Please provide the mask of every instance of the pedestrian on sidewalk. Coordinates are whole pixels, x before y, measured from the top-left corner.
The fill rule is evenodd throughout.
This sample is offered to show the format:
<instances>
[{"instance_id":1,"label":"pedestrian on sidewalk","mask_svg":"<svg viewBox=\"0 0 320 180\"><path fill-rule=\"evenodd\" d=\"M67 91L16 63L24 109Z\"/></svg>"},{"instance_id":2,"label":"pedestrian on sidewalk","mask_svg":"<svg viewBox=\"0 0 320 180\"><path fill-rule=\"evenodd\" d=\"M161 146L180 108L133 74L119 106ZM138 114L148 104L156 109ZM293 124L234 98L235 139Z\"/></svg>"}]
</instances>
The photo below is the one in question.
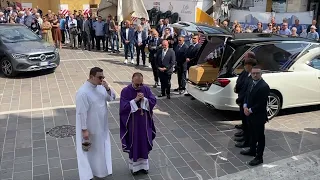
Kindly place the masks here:
<instances>
[{"instance_id":1,"label":"pedestrian on sidewalk","mask_svg":"<svg viewBox=\"0 0 320 180\"><path fill-rule=\"evenodd\" d=\"M81 86L76 95L76 147L78 166L80 180L89 180L95 177L103 178L111 174L112 174L111 147L108 123L108 113L107 102L115 100L115 93L104 79L103 71L100 67L95 67L90 70L89 79Z\"/></svg>"},{"instance_id":2,"label":"pedestrian on sidewalk","mask_svg":"<svg viewBox=\"0 0 320 180\"><path fill-rule=\"evenodd\" d=\"M134 176L140 171L148 175L149 166L148 155L153 147L153 141L156 136L156 131L153 119L153 109L156 104L156 99L148 86L143 85L143 75L140 73L134 73L132 77L132 83L123 89L121 93L120 104L120 136L122 143L122 147L123 151L129 153L129 168Z\"/></svg>"}]
</instances>

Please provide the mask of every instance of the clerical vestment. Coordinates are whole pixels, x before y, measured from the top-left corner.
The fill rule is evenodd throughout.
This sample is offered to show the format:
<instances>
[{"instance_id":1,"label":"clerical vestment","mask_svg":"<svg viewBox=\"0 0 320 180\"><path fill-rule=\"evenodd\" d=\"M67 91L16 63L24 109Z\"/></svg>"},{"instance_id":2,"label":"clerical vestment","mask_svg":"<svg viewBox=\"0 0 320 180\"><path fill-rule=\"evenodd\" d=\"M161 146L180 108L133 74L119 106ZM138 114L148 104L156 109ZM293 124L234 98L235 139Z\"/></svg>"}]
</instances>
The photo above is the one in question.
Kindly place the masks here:
<instances>
[{"instance_id":1,"label":"clerical vestment","mask_svg":"<svg viewBox=\"0 0 320 180\"><path fill-rule=\"evenodd\" d=\"M149 152L152 150L153 144L153 140L156 136L156 131L153 120L153 109L156 104L156 98L152 93L149 87L143 86L138 90L134 89L132 85L129 85L122 90L120 100L120 136L122 143L122 147L123 151L129 153L129 169L135 172L143 169L148 170L149 169L148 156ZM143 93L144 97L141 101L137 102L133 101L139 92Z\"/></svg>"},{"instance_id":2,"label":"clerical vestment","mask_svg":"<svg viewBox=\"0 0 320 180\"><path fill-rule=\"evenodd\" d=\"M108 93L104 87L100 85L97 86L87 81L81 86L76 95L76 148L79 174L80 180L88 180L93 178L93 176L102 178L108 175L112 174L111 150L111 146L109 133L108 120L108 116L107 101L111 101L115 99L115 92L111 89L111 97ZM83 138L82 133L82 129L87 129L89 132L89 139L91 143L91 146L88 152L83 151L82 146L82 142Z\"/></svg>"}]
</instances>

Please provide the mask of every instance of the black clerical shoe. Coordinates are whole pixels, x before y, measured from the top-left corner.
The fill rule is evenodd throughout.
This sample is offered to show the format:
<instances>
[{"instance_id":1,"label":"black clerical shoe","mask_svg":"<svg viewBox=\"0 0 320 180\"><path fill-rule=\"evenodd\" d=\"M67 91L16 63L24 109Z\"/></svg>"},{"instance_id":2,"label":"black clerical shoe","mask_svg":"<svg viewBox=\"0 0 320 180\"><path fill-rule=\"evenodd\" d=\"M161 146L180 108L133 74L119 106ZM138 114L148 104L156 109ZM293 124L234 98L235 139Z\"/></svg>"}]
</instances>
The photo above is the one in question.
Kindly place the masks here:
<instances>
[{"instance_id":1,"label":"black clerical shoe","mask_svg":"<svg viewBox=\"0 0 320 180\"><path fill-rule=\"evenodd\" d=\"M233 135L237 137L242 137L243 135L243 131L240 131L236 133Z\"/></svg>"},{"instance_id":2,"label":"black clerical shoe","mask_svg":"<svg viewBox=\"0 0 320 180\"><path fill-rule=\"evenodd\" d=\"M242 124L238 125L235 125L235 128L238 129L242 129L243 128Z\"/></svg>"},{"instance_id":3,"label":"black clerical shoe","mask_svg":"<svg viewBox=\"0 0 320 180\"><path fill-rule=\"evenodd\" d=\"M191 97L191 100L195 100L195 98L193 97Z\"/></svg>"},{"instance_id":4,"label":"black clerical shoe","mask_svg":"<svg viewBox=\"0 0 320 180\"><path fill-rule=\"evenodd\" d=\"M147 174L148 174L148 170L143 170L145 169L141 170L142 173Z\"/></svg>"},{"instance_id":5,"label":"black clerical shoe","mask_svg":"<svg viewBox=\"0 0 320 180\"><path fill-rule=\"evenodd\" d=\"M244 150L240 151L240 154L247 156L254 156L255 158L256 154L257 153L252 152L249 148L248 150Z\"/></svg>"},{"instance_id":6,"label":"black clerical shoe","mask_svg":"<svg viewBox=\"0 0 320 180\"><path fill-rule=\"evenodd\" d=\"M244 142L239 142L235 144L235 147L241 148L250 147L248 143Z\"/></svg>"},{"instance_id":7,"label":"black clerical shoe","mask_svg":"<svg viewBox=\"0 0 320 180\"><path fill-rule=\"evenodd\" d=\"M153 86L153 88L157 88L158 84L159 83L155 83Z\"/></svg>"},{"instance_id":8,"label":"black clerical shoe","mask_svg":"<svg viewBox=\"0 0 320 180\"><path fill-rule=\"evenodd\" d=\"M167 99L171 99L170 94L168 94L167 97Z\"/></svg>"},{"instance_id":9,"label":"black clerical shoe","mask_svg":"<svg viewBox=\"0 0 320 180\"><path fill-rule=\"evenodd\" d=\"M240 142L243 142L245 140L243 136L241 137L236 137L235 136L234 141Z\"/></svg>"},{"instance_id":10,"label":"black clerical shoe","mask_svg":"<svg viewBox=\"0 0 320 180\"><path fill-rule=\"evenodd\" d=\"M160 95L157 96L159 97L164 97L166 95L162 94Z\"/></svg>"},{"instance_id":11,"label":"black clerical shoe","mask_svg":"<svg viewBox=\"0 0 320 180\"><path fill-rule=\"evenodd\" d=\"M188 93L185 93L187 94L183 94L186 96L192 96Z\"/></svg>"},{"instance_id":12,"label":"black clerical shoe","mask_svg":"<svg viewBox=\"0 0 320 180\"><path fill-rule=\"evenodd\" d=\"M132 175L134 176L138 174L138 172L134 172L131 170Z\"/></svg>"},{"instance_id":13,"label":"black clerical shoe","mask_svg":"<svg viewBox=\"0 0 320 180\"><path fill-rule=\"evenodd\" d=\"M263 159L262 158L258 158L256 157L248 163L250 164L248 165L252 166L256 166L263 163Z\"/></svg>"}]
</instances>

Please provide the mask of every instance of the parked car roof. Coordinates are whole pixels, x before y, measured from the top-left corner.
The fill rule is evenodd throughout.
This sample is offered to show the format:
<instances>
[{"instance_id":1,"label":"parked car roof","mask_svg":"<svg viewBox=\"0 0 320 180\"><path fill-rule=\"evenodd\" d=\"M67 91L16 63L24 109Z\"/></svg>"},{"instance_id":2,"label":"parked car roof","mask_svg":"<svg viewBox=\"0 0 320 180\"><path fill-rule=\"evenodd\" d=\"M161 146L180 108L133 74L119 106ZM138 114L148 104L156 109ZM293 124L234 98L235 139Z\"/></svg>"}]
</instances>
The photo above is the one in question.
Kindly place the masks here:
<instances>
[{"instance_id":1,"label":"parked car roof","mask_svg":"<svg viewBox=\"0 0 320 180\"><path fill-rule=\"evenodd\" d=\"M291 37L273 34L263 33L241 33L239 34L235 34L233 39L230 39L229 43L236 45L236 46L241 45L255 43L263 42L282 41L300 41L317 43L317 41L304 38L296 37Z\"/></svg>"},{"instance_id":2,"label":"parked car roof","mask_svg":"<svg viewBox=\"0 0 320 180\"><path fill-rule=\"evenodd\" d=\"M0 26L24 26L24 25L17 23L1 23Z\"/></svg>"}]
</instances>

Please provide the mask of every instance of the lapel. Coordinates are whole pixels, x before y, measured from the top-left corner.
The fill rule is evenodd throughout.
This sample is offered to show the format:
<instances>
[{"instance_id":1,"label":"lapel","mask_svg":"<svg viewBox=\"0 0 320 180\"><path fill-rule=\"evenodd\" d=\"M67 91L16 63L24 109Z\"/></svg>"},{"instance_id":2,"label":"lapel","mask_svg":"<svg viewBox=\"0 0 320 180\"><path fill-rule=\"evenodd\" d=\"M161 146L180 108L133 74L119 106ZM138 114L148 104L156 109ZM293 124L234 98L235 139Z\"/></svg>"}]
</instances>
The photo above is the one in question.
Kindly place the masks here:
<instances>
[{"instance_id":1,"label":"lapel","mask_svg":"<svg viewBox=\"0 0 320 180\"><path fill-rule=\"evenodd\" d=\"M164 57L162 57L162 61L164 61L166 56L168 55L169 51L169 49L167 49L167 51ZM162 56L163 54L163 49L162 51Z\"/></svg>"},{"instance_id":2,"label":"lapel","mask_svg":"<svg viewBox=\"0 0 320 180\"><path fill-rule=\"evenodd\" d=\"M250 93L252 98L253 94L254 96L255 94L258 90L259 89L262 82L262 78L253 88L251 92ZM253 79L252 82L250 83L253 83ZM251 89L251 86L250 87Z\"/></svg>"}]
</instances>

